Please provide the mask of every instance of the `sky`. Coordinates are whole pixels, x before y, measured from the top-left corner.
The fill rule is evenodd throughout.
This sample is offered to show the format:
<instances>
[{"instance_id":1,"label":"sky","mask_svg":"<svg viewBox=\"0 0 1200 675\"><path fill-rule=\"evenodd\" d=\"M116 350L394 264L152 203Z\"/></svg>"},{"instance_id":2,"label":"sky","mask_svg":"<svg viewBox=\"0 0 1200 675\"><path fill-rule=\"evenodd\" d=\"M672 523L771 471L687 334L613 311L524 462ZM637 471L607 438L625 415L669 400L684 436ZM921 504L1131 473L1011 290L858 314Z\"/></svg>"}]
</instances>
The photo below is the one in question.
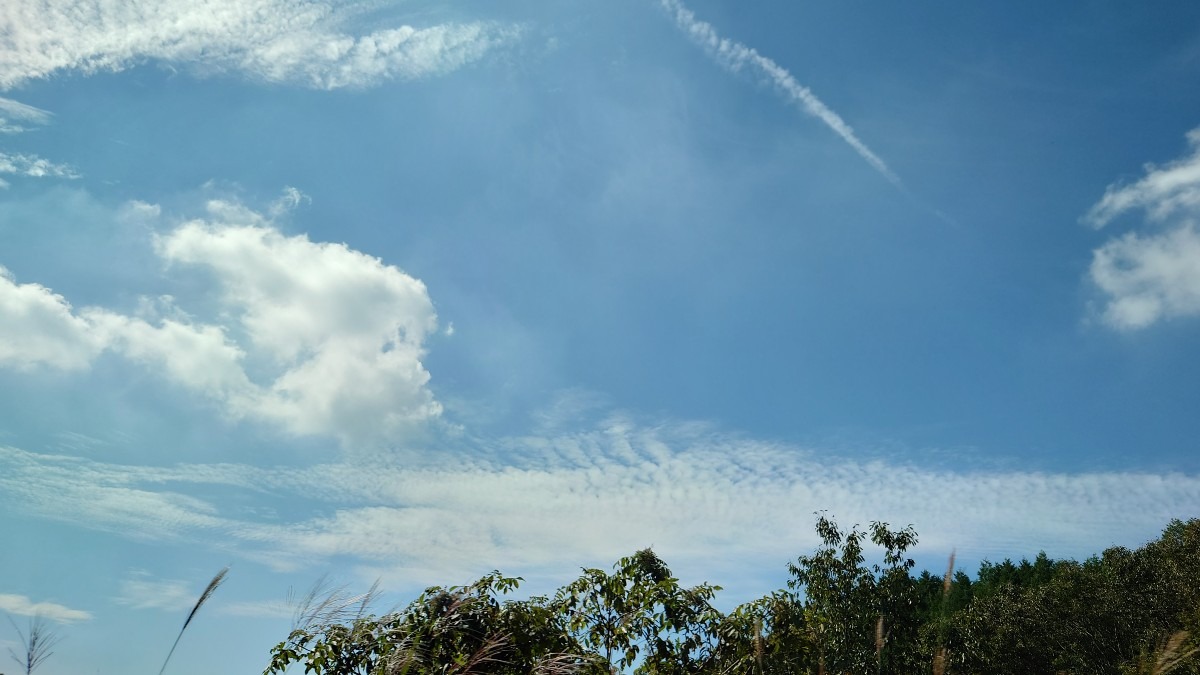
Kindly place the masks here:
<instances>
[{"instance_id":1,"label":"sky","mask_svg":"<svg viewBox=\"0 0 1200 675\"><path fill-rule=\"evenodd\" d=\"M1171 519L1200 515L1200 5L1188 3L874 3L639 0L483 3L268 0L11 0L0 5L0 533L1 648L19 648L16 627L41 614L63 639L40 674L155 672L207 580L227 565L230 574L184 635L167 673L260 673L292 624L288 598L324 577L354 593L380 580L384 604L401 605L429 584L465 583L498 568L538 594L650 545L686 583L715 582L725 609L784 586L787 562L816 548L815 513L825 512L846 527L878 521L916 528L918 566L941 572L952 550L968 573L983 559L1085 556L1154 539Z\"/></svg>"}]
</instances>

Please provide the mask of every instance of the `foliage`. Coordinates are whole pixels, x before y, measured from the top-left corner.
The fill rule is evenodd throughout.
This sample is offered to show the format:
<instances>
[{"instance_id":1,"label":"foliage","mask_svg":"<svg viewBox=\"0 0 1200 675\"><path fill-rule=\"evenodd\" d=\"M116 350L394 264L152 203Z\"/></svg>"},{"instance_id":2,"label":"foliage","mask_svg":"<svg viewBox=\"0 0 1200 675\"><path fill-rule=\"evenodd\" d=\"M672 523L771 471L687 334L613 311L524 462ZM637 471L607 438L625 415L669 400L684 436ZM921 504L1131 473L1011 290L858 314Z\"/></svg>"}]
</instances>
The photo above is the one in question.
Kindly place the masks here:
<instances>
[{"instance_id":1,"label":"foliage","mask_svg":"<svg viewBox=\"0 0 1200 675\"><path fill-rule=\"evenodd\" d=\"M707 672L761 675L781 675L804 672L814 662L810 636L807 627L803 605L793 593L781 590L752 602L741 605L722 619L716 628L718 644Z\"/></svg>"},{"instance_id":2,"label":"foliage","mask_svg":"<svg viewBox=\"0 0 1200 675\"><path fill-rule=\"evenodd\" d=\"M492 573L468 586L430 587L404 610L379 617L361 615L348 623L325 623L295 628L287 640L275 646L267 673L282 673L291 663L304 663L305 673L340 675L386 673L390 674L419 675L427 673L482 673L511 674L580 672L589 662L557 622L558 617L548 609L544 598L502 602L498 597L517 588L521 580Z\"/></svg>"},{"instance_id":3,"label":"foliage","mask_svg":"<svg viewBox=\"0 0 1200 675\"><path fill-rule=\"evenodd\" d=\"M601 657L609 668L626 669L641 661L635 672L667 675L702 672L716 644L716 629L721 615L708 603L720 588L705 584L689 589L680 587L663 561L647 548L619 561L611 575L599 569L584 569L582 576L559 591L552 606L566 619L567 628L575 639Z\"/></svg>"},{"instance_id":4,"label":"foliage","mask_svg":"<svg viewBox=\"0 0 1200 675\"><path fill-rule=\"evenodd\" d=\"M815 526L823 544L814 555L801 557L788 567L793 577L788 586L803 591L805 618L817 650L818 668L831 672L876 673L913 673L919 662L917 631L918 597L916 585L908 573L915 563L904 555L917 542L917 535L910 526L893 532L886 523L873 522L868 531L859 531L856 526L843 533L834 521L821 514ZM863 545L868 540L883 549L883 565L865 566Z\"/></svg>"},{"instance_id":5,"label":"foliage","mask_svg":"<svg viewBox=\"0 0 1200 675\"><path fill-rule=\"evenodd\" d=\"M1032 560L984 562L974 580L951 563L945 575L913 574L914 561L906 555L918 540L911 526L896 531L880 521L843 531L832 519L820 514L815 525L822 544L789 566L789 586L723 614L711 606L718 586L683 587L656 553L645 549L617 562L611 571L589 568L550 597L505 599L521 582L494 572L467 586L429 588L404 609L377 617L366 613L367 598L353 614L341 611L352 603L330 595L273 650L265 675L281 673L294 663L317 675L554 674L607 675L623 671L647 675L935 674L1200 674L1200 520L1172 521L1160 538L1136 550L1113 548L1083 562L1051 559L1042 552ZM873 544L879 562L866 562Z\"/></svg>"},{"instance_id":6,"label":"foliage","mask_svg":"<svg viewBox=\"0 0 1200 675\"><path fill-rule=\"evenodd\" d=\"M954 615L948 644L956 672L1025 673L1111 673L1132 672L1163 648L1180 628L1194 630L1200 605L1200 520L1171 522L1162 538L1134 551L1117 546L1080 564L1072 561L1049 561L1041 565L1042 573L1029 572L1039 564L1014 566L1016 575L985 563L980 576L983 584L993 584L986 593L977 593L970 605ZM1198 666L1179 663L1176 672L1200 673Z\"/></svg>"}]
</instances>

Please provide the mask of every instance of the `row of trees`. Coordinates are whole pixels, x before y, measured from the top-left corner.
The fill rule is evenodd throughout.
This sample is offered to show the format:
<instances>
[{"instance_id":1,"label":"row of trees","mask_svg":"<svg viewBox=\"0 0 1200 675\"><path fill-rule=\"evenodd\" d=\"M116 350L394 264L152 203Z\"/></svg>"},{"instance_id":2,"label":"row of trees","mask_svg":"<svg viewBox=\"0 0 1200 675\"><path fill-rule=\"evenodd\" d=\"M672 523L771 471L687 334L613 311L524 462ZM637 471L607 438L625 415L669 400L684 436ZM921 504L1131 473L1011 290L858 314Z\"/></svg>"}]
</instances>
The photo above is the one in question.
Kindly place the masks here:
<instances>
[{"instance_id":1,"label":"row of trees","mask_svg":"<svg viewBox=\"0 0 1200 675\"><path fill-rule=\"evenodd\" d=\"M815 526L823 544L789 566L789 586L723 614L712 606L717 586L683 587L653 551L644 550L618 561L611 572L592 568L551 596L505 600L521 580L493 573L468 586L430 588L402 611L369 616L365 600L351 613L330 598L311 604L289 637L274 648L265 675L281 673L294 663L317 675L580 674L631 672L656 675L840 673L863 674L974 673L1034 675L1064 673L1200 673L1196 636L1200 633L1200 520L1173 521L1158 539L1138 549L1112 548L1082 563L1039 556L1032 561L983 563L974 579L960 571L913 574L914 561L906 555L918 540L912 528L893 530L884 522L843 530L831 519L820 515ZM867 564L866 548L878 548L877 563Z\"/></svg>"}]
</instances>

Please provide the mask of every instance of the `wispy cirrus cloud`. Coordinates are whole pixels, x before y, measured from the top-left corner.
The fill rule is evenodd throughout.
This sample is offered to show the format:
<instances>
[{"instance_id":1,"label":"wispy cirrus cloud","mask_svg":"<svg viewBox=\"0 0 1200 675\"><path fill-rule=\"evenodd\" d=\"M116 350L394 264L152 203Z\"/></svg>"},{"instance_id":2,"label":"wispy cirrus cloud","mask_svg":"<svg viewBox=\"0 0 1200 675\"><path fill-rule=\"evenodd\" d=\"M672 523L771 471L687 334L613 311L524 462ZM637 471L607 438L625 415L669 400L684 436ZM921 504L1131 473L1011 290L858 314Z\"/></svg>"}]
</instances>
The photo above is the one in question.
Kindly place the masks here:
<instances>
[{"instance_id":1,"label":"wispy cirrus cloud","mask_svg":"<svg viewBox=\"0 0 1200 675\"><path fill-rule=\"evenodd\" d=\"M49 122L51 114L47 111L6 98L0 96L0 133L19 133L29 130L28 125L43 125Z\"/></svg>"},{"instance_id":2,"label":"wispy cirrus cloud","mask_svg":"<svg viewBox=\"0 0 1200 675\"><path fill-rule=\"evenodd\" d=\"M1162 166L1148 165L1142 178L1132 184L1110 184L1102 199L1081 218L1086 223L1100 229L1131 210L1144 212L1146 219L1143 224L1150 232L1132 231L1111 239L1093 252L1088 278L1107 297L1101 318L1111 326L1121 330L1142 329L1164 319L1200 316L1200 234L1196 230L1200 215L1200 131L1198 127L1187 134L1191 154Z\"/></svg>"},{"instance_id":3,"label":"wispy cirrus cloud","mask_svg":"<svg viewBox=\"0 0 1200 675\"><path fill-rule=\"evenodd\" d=\"M0 152L0 174L7 174L16 176L40 178L47 177L54 178L75 179L81 177L70 165L56 163L33 154ZM8 187L8 182L0 178L0 188Z\"/></svg>"},{"instance_id":4,"label":"wispy cirrus cloud","mask_svg":"<svg viewBox=\"0 0 1200 675\"><path fill-rule=\"evenodd\" d=\"M285 601L274 600L222 602L216 610L222 614L231 616L278 619L292 619L295 614L295 608Z\"/></svg>"},{"instance_id":5,"label":"wispy cirrus cloud","mask_svg":"<svg viewBox=\"0 0 1200 675\"><path fill-rule=\"evenodd\" d=\"M60 623L70 623L89 620L93 617L91 613L83 610L75 609L57 603L44 601L36 602L23 595L0 593L0 610L16 615L34 617L42 617Z\"/></svg>"},{"instance_id":6,"label":"wispy cirrus cloud","mask_svg":"<svg viewBox=\"0 0 1200 675\"><path fill-rule=\"evenodd\" d=\"M79 173L69 165L50 161L34 154L20 153L11 153L0 151L0 174L4 174L22 177L76 179L80 177ZM49 123L51 116L50 112L0 96L0 134L13 134L28 131L33 124L39 126ZM0 188L9 188L9 183L0 176ZM4 272L0 268L0 276Z\"/></svg>"},{"instance_id":7,"label":"wispy cirrus cloud","mask_svg":"<svg viewBox=\"0 0 1200 675\"><path fill-rule=\"evenodd\" d=\"M845 142L864 160L889 181L898 186L902 185L898 176L855 133L850 125L816 96L810 89L800 84L788 71L773 60L762 55L756 50L741 43L722 37L711 24L701 20L679 0L660 0L660 4L671 16L679 27L721 65L733 73L749 71L765 78L791 103L823 123Z\"/></svg>"},{"instance_id":8,"label":"wispy cirrus cloud","mask_svg":"<svg viewBox=\"0 0 1200 675\"><path fill-rule=\"evenodd\" d=\"M156 609L168 611L184 610L193 606L203 587L194 588L186 581L156 578L147 570L133 569L120 583L118 596L114 598L116 603L138 609Z\"/></svg>"},{"instance_id":9,"label":"wispy cirrus cloud","mask_svg":"<svg viewBox=\"0 0 1200 675\"><path fill-rule=\"evenodd\" d=\"M387 28L357 31L353 26L362 3L334 4L304 0L214 0L210 2L131 0L71 1L48 3L37 0L12 0L0 14L0 90L69 70L89 74L102 71L118 71L149 60L202 73L237 73L252 79L326 89L370 86L389 79L410 79L447 73L481 58L484 54L518 37L519 28L482 22L448 23L423 27L396 25Z\"/></svg>"},{"instance_id":10,"label":"wispy cirrus cloud","mask_svg":"<svg viewBox=\"0 0 1200 675\"><path fill-rule=\"evenodd\" d=\"M84 371L101 352L115 353L221 405L231 417L266 421L293 435L331 435L346 441L382 440L442 413L428 388L429 374L422 365L425 339L437 330L437 317L424 284L396 268L341 244L311 242L305 235L286 236L274 226L272 218L232 202L213 199L207 206L207 217L187 221L155 239L156 250L164 262L207 270L215 288L212 295L222 311L207 322L188 315L168 297L145 303L141 314L124 314L100 307L73 308L66 299L38 283L19 283L0 267L0 365L23 370L42 368ZM126 207L126 216L154 220L161 216L159 208L137 202ZM299 192L286 191L281 205L297 203Z\"/></svg>"}]
</instances>

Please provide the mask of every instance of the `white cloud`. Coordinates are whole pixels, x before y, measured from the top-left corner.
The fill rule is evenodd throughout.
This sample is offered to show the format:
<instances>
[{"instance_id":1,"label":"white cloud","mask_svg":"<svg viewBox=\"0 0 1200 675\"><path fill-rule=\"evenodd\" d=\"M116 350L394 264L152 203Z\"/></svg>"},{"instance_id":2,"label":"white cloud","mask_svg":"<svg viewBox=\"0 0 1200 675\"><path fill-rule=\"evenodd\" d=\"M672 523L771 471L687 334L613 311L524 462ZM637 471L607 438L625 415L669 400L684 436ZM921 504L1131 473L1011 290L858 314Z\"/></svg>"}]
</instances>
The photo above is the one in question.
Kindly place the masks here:
<instances>
[{"instance_id":1,"label":"white cloud","mask_svg":"<svg viewBox=\"0 0 1200 675\"><path fill-rule=\"evenodd\" d=\"M183 610L191 608L199 595L200 589L193 590L187 582L176 580L156 579L146 570L131 570L127 578L121 581L119 596L113 599L118 603L137 609L157 609L171 611Z\"/></svg>"},{"instance_id":2,"label":"white cloud","mask_svg":"<svg viewBox=\"0 0 1200 675\"><path fill-rule=\"evenodd\" d=\"M1129 232L1113 238L1094 251L1089 276L1093 284L1107 296L1102 318L1111 326L1123 330L1142 329L1160 320L1200 315L1200 237L1195 228L1200 215L1200 131L1199 127L1187 134L1192 154L1162 167L1147 165L1145 177L1135 183L1109 186L1104 196L1083 218L1084 222L1100 228L1126 212L1137 210L1145 211L1147 224L1157 229L1149 233Z\"/></svg>"},{"instance_id":3,"label":"white cloud","mask_svg":"<svg viewBox=\"0 0 1200 675\"><path fill-rule=\"evenodd\" d=\"M663 423L648 427L611 417L589 431L497 440L474 450L458 448L451 460L433 456L403 465L379 459L280 470L226 465L148 468L51 457L0 447L0 493L17 492L17 502L36 513L108 530L109 514L97 526L90 502L124 503L125 527L136 532L158 531L163 524L155 498L184 507L183 495L154 491L169 483L175 491L212 483L302 497L314 512L266 521L224 512L207 502L195 501L193 519L175 518L173 535L210 540L260 562L290 569L347 555L368 571L410 584L456 581L493 568L540 578L571 573L577 565L603 564L651 544L679 570L714 579L712 550L739 562L742 577L778 572L783 562L815 546L812 512L825 508L845 524L882 520L917 527L923 553L945 554L955 547L964 558L1030 555L1044 549L1054 556L1084 556L1114 544L1135 545L1152 537L1171 519L1200 511L1200 478L1191 475L1126 472L1064 473L932 470L883 460L866 462L824 457L801 448L724 435L704 425ZM55 498L29 499L20 491L31 484ZM510 458L502 465L484 458L498 455Z\"/></svg>"},{"instance_id":4,"label":"white cloud","mask_svg":"<svg viewBox=\"0 0 1200 675\"><path fill-rule=\"evenodd\" d=\"M207 322L198 321L175 306L170 297L144 303L142 316L129 316L93 306L74 313L65 299L36 284L19 285L0 270L0 367L83 369L104 349L123 356L221 404L230 417L266 420L295 435L332 435L350 443L392 439L418 423L440 415L441 407L427 387L430 376L422 364L424 340L437 329L437 317L424 284L396 268L341 244L318 243L279 232L268 217L232 202L214 201L208 204L209 220L191 220L156 239L156 250L167 263L204 268L215 282L219 312ZM122 211L131 217L154 220L159 214L157 207L135 202ZM281 208L300 202L299 191L287 191Z\"/></svg>"},{"instance_id":5,"label":"white cloud","mask_svg":"<svg viewBox=\"0 0 1200 675\"><path fill-rule=\"evenodd\" d=\"M40 455L0 446L0 462L6 467L0 474L0 492L13 496L13 508L68 523L84 521L93 528L140 540L162 541L176 539L183 535L219 531L224 522L216 514L216 508L202 500L175 492L159 492L135 487L147 472L143 468L100 464L79 458L54 455Z\"/></svg>"},{"instance_id":6,"label":"white cloud","mask_svg":"<svg viewBox=\"0 0 1200 675\"><path fill-rule=\"evenodd\" d=\"M20 133L28 130L26 124L43 125L49 122L51 114L47 111L6 98L0 96L0 133Z\"/></svg>"},{"instance_id":7,"label":"white cloud","mask_svg":"<svg viewBox=\"0 0 1200 675\"><path fill-rule=\"evenodd\" d=\"M92 332L87 322L74 314L70 306L63 297L38 284L17 284L7 269L0 267L0 365L26 370L41 366L70 370L85 369L103 347L102 340Z\"/></svg>"},{"instance_id":8,"label":"white cloud","mask_svg":"<svg viewBox=\"0 0 1200 675\"><path fill-rule=\"evenodd\" d=\"M44 177L74 179L81 177L74 169L67 165L55 163L35 155L25 154L11 154L0 152L0 174L7 174L28 177ZM7 186L7 182L0 181L0 187Z\"/></svg>"},{"instance_id":9,"label":"white cloud","mask_svg":"<svg viewBox=\"0 0 1200 675\"><path fill-rule=\"evenodd\" d=\"M1119 329L1136 329L1148 326L1161 319L1200 315L1200 236L1192 223L1186 223L1164 233L1145 236L1129 233L1110 241L1094 252L1090 272L1091 280L1110 297L1103 315L1106 322Z\"/></svg>"},{"instance_id":10,"label":"white cloud","mask_svg":"<svg viewBox=\"0 0 1200 675\"><path fill-rule=\"evenodd\" d=\"M218 612L223 615L257 618L282 619L293 619L296 610L285 601L273 600L260 600L256 601L224 602L218 608Z\"/></svg>"},{"instance_id":11,"label":"white cloud","mask_svg":"<svg viewBox=\"0 0 1200 675\"><path fill-rule=\"evenodd\" d=\"M90 612L70 608L63 605L51 602L34 602L24 595L8 594L0 594L0 610L13 614L32 617L40 616L61 623L69 623L89 620L93 617Z\"/></svg>"},{"instance_id":12,"label":"white cloud","mask_svg":"<svg viewBox=\"0 0 1200 675\"><path fill-rule=\"evenodd\" d=\"M341 244L315 243L302 236L288 237L262 223L261 216L240 211L236 205L218 202L209 205L216 221L190 221L158 241L159 254L167 261L204 267L212 273L221 290L223 304L245 336L245 349L252 355L265 358L282 372L258 396L227 399L233 410L278 421L297 434L336 432L348 437L392 430L440 414L441 409L426 387L430 376L421 363L424 339L436 329L436 315L424 284L398 269Z\"/></svg>"},{"instance_id":13,"label":"white cloud","mask_svg":"<svg viewBox=\"0 0 1200 675\"><path fill-rule=\"evenodd\" d=\"M1154 533L1171 518L1200 508L1200 480L1194 477L1123 473L1047 474L1027 472L976 473L927 470L892 463L823 459L801 449L727 437L699 428L660 426L652 429L612 420L595 431L552 438L511 439L508 447L519 459L507 467L468 461L426 468L321 466L293 477L305 493L359 506L344 506L325 517L282 525L250 526L240 536L267 541L299 558L347 553L430 581L477 562L523 572L610 560L651 543L669 559L695 568L718 549L739 560L785 560L813 546L812 512L826 508L846 523L883 519L898 524L913 523L933 550L989 555L1028 555L1042 548L1078 556L1120 541L1131 544Z\"/></svg>"},{"instance_id":14,"label":"white cloud","mask_svg":"<svg viewBox=\"0 0 1200 675\"><path fill-rule=\"evenodd\" d=\"M204 394L237 405L245 405L254 398L253 386L240 365L245 353L227 339L224 330L218 326L200 325L165 318L157 325L102 310L88 309L83 314L112 350L161 372L173 381Z\"/></svg>"},{"instance_id":15,"label":"white cloud","mask_svg":"<svg viewBox=\"0 0 1200 675\"><path fill-rule=\"evenodd\" d=\"M421 28L405 25L358 33L350 26L364 3L331 4L309 0L211 0L201 3L184 0L72 0L50 3L37 0L10 0L0 11L0 30L7 38L0 42L0 90L64 71L85 72L118 71L150 59L200 72L236 72L254 79L326 89L369 86L391 78L409 79L445 73L477 60L496 46L512 40L518 32L515 28L482 23L446 24Z\"/></svg>"},{"instance_id":16,"label":"white cloud","mask_svg":"<svg viewBox=\"0 0 1200 675\"><path fill-rule=\"evenodd\" d=\"M118 216L122 221L136 223L153 223L161 216L162 210L160 206L156 204L152 204L138 200L133 200L124 204L120 209Z\"/></svg>"},{"instance_id":17,"label":"white cloud","mask_svg":"<svg viewBox=\"0 0 1200 675\"><path fill-rule=\"evenodd\" d=\"M678 0L660 0L660 4L674 19L677 25L723 67L734 73L751 70L766 78L790 102L798 106L806 113L818 119L842 139L864 160L893 184L900 186L901 182L884 161L861 141L850 126L806 87L800 84L787 70L771 59L763 56L754 49L738 42L721 37L712 25L699 19Z\"/></svg>"},{"instance_id":18,"label":"white cloud","mask_svg":"<svg viewBox=\"0 0 1200 675\"><path fill-rule=\"evenodd\" d=\"M1144 209L1153 221L1162 221L1173 215L1183 214L1193 216L1200 212L1200 127L1187 133L1187 139L1192 151L1191 155L1161 167L1149 163L1146 167L1146 175L1140 180L1128 185L1114 184L1109 186L1101 200L1088 211L1082 220L1096 227L1102 227L1118 216L1132 209Z\"/></svg>"}]
</instances>

